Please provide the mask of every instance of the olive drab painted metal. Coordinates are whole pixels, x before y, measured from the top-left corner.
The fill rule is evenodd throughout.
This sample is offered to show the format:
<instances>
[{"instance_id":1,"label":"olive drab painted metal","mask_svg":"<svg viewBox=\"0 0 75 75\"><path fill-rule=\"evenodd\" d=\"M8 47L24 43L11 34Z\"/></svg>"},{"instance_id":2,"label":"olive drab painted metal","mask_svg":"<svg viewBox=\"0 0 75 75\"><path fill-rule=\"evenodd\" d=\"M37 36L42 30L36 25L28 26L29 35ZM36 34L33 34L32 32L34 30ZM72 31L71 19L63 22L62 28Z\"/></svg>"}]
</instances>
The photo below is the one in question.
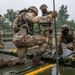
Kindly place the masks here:
<instances>
[{"instance_id":1,"label":"olive drab painted metal","mask_svg":"<svg viewBox=\"0 0 75 75\"><path fill-rule=\"evenodd\" d=\"M4 62L1 66L6 65L10 66L13 65L20 64L24 64L26 61L27 57L27 53L28 47L31 47L37 45L39 46L39 49L36 53L32 60L32 64L35 65L35 64L38 65L42 64L42 62L40 60L46 49L48 43L48 39L46 37L39 35L35 35L31 36L31 35L27 33L27 26L28 28L31 24L30 25L29 21L33 23L43 23L50 22L55 16L56 18L56 12L54 13L53 11L53 13L46 16L40 17L35 17L37 16L35 12L33 11L28 11L32 9L28 9L27 13L26 11L24 15L24 12L19 14L16 18L13 23L14 34L13 38L13 42L17 48L18 57L17 57L10 59L6 60L4 59L5 64ZM21 19L25 20L25 23L20 26L18 26L18 21L20 20L18 20L21 15L24 17ZM39 64L36 64L36 62L37 60ZM35 13L36 16L34 16Z\"/></svg>"}]
</instances>

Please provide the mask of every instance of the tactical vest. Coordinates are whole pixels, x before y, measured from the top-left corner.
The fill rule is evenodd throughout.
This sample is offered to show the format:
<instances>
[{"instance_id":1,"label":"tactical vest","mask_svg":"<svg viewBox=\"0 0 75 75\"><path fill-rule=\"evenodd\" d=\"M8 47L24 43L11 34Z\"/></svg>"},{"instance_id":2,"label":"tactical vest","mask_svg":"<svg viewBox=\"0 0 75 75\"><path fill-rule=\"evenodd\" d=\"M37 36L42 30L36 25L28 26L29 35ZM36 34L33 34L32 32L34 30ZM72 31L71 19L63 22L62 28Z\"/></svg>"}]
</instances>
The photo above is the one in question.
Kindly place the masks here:
<instances>
[{"instance_id":1,"label":"tactical vest","mask_svg":"<svg viewBox=\"0 0 75 75\"><path fill-rule=\"evenodd\" d=\"M62 38L63 42L67 44L71 42L73 42L73 33L69 33L69 34L62 36Z\"/></svg>"},{"instance_id":2,"label":"tactical vest","mask_svg":"<svg viewBox=\"0 0 75 75\"><path fill-rule=\"evenodd\" d=\"M20 27L25 24L27 25L25 26L27 30L27 34L33 35L33 23L23 19L23 16L28 12L23 12L19 14L18 23L18 27Z\"/></svg>"},{"instance_id":3,"label":"tactical vest","mask_svg":"<svg viewBox=\"0 0 75 75\"><path fill-rule=\"evenodd\" d=\"M50 21L49 23L45 23L41 25L45 27L47 26L51 26L52 23ZM42 13L42 16L46 16L50 14L52 12L47 11L46 13Z\"/></svg>"}]
</instances>

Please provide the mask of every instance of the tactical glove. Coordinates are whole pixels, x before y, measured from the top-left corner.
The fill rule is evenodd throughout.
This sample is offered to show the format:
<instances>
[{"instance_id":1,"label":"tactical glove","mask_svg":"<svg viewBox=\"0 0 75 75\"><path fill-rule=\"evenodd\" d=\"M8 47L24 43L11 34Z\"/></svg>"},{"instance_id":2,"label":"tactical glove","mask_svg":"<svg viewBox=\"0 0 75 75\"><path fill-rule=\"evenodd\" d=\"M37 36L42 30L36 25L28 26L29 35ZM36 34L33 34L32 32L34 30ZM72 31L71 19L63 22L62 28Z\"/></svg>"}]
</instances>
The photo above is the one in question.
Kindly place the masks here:
<instances>
[{"instance_id":1,"label":"tactical glove","mask_svg":"<svg viewBox=\"0 0 75 75\"><path fill-rule=\"evenodd\" d=\"M54 10L51 14L52 18L55 18L57 16L57 12L55 11Z\"/></svg>"}]
</instances>

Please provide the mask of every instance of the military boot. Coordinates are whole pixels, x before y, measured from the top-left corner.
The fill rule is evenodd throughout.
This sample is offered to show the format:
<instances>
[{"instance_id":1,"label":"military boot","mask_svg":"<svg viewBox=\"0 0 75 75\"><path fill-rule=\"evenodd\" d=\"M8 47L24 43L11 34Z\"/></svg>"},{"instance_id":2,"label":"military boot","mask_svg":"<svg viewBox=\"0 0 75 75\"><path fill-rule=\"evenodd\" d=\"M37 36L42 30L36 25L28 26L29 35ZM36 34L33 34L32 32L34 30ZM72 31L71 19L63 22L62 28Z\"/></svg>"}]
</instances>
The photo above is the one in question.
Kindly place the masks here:
<instances>
[{"instance_id":1,"label":"military boot","mask_svg":"<svg viewBox=\"0 0 75 75\"><path fill-rule=\"evenodd\" d=\"M25 62L25 61L18 58L13 58L8 60L7 61L7 66L13 66L19 64L24 64Z\"/></svg>"},{"instance_id":2,"label":"military boot","mask_svg":"<svg viewBox=\"0 0 75 75\"><path fill-rule=\"evenodd\" d=\"M44 62L40 60L43 54L43 52L37 52L33 58L32 63L33 66L36 66L44 64Z\"/></svg>"},{"instance_id":3,"label":"military boot","mask_svg":"<svg viewBox=\"0 0 75 75\"><path fill-rule=\"evenodd\" d=\"M17 59L13 58L12 58L8 60L7 61L6 65L8 66L12 66L17 64L18 63Z\"/></svg>"},{"instance_id":4,"label":"military boot","mask_svg":"<svg viewBox=\"0 0 75 75\"><path fill-rule=\"evenodd\" d=\"M32 60L32 66L39 66L44 64L46 62L40 61L42 60L36 61L37 60Z\"/></svg>"}]
</instances>

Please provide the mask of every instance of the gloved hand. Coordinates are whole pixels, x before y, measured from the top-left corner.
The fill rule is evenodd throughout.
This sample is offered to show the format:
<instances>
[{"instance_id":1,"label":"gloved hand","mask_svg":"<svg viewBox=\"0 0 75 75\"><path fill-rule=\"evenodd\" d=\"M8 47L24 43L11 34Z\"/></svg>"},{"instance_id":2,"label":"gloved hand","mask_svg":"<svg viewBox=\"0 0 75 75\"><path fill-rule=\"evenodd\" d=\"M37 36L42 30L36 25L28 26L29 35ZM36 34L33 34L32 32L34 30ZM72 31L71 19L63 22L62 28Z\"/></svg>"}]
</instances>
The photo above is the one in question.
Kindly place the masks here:
<instances>
[{"instance_id":1,"label":"gloved hand","mask_svg":"<svg viewBox=\"0 0 75 75\"><path fill-rule=\"evenodd\" d=\"M57 15L57 11L53 11L51 14L52 18L55 18Z\"/></svg>"}]
</instances>

